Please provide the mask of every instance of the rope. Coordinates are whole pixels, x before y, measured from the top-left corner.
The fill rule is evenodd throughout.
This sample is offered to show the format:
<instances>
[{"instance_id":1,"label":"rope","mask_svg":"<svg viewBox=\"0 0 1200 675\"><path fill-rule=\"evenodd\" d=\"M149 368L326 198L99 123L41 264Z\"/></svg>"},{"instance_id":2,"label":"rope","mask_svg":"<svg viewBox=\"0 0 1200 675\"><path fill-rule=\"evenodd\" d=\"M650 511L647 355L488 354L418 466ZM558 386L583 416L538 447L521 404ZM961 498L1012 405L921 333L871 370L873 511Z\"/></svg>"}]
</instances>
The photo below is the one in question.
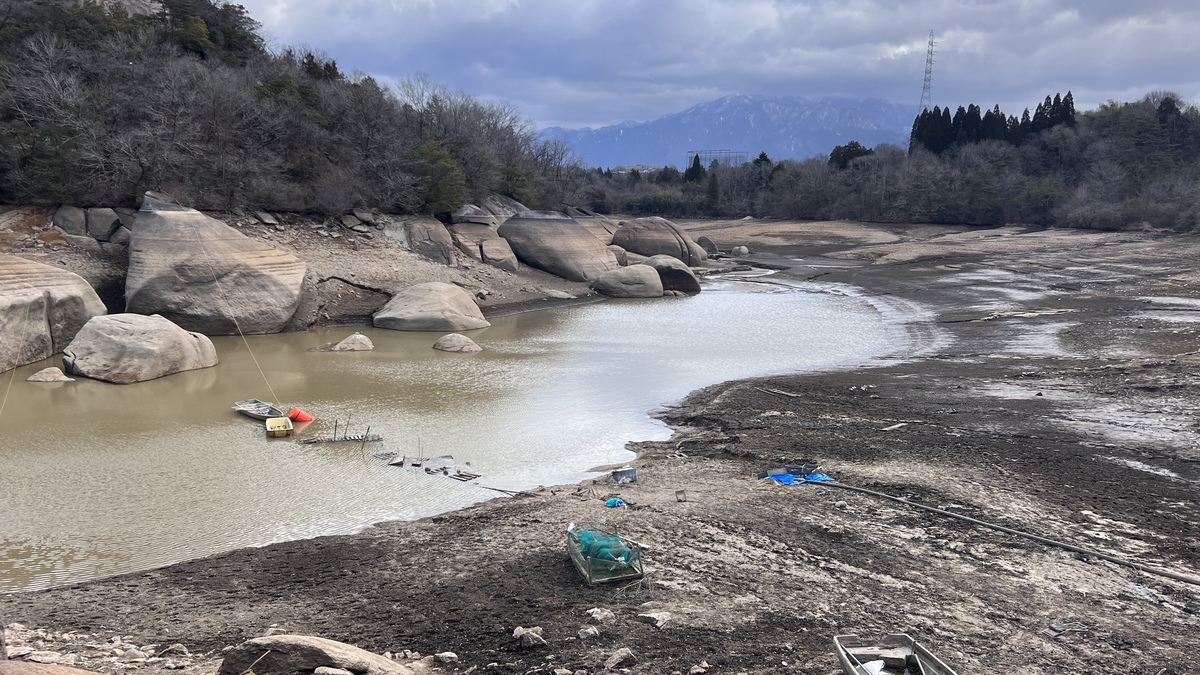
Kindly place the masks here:
<instances>
[{"instance_id":1,"label":"rope","mask_svg":"<svg viewBox=\"0 0 1200 675\"><path fill-rule=\"evenodd\" d=\"M275 393L264 371L253 352L245 335L242 330L234 312L230 309L217 275L199 233L197 225L193 222L193 230L196 234L196 241L199 245L205 258L205 263L208 267L213 277L213 281L217 288L219 296L225 305L230 317L234 324L236 329L261 376L270 392L272 403L277 404L281 401Z\"/></svg>"},{"instance_id":2,"label":"rope","mask_svg":"<svg viewBox=\"0 0 1200 675\"><path fill-rule=\"evenodd\" d=\"M1086 555L1151 574L1161 576L1186 583L1200 586L1200 578L1153 567L1140 563L1126 560L1097 551L1050 539L1022 531L987 522L949 511L913 502L906 499L867 489L833 482L811 481L806 479L802 482L827 487L832 487L866 494L890 500L912 507L960 520L1051 546Z\"/></svg>"}]
</instances>

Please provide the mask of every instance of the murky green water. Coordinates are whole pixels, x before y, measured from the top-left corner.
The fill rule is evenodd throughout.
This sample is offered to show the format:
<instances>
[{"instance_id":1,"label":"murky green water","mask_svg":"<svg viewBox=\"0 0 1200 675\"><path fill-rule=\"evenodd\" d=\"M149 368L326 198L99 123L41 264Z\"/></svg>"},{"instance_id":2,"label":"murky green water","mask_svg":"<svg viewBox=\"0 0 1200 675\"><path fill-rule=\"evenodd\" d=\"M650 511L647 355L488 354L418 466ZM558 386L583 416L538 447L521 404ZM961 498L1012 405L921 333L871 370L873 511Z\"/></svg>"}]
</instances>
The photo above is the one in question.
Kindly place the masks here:
<instances>
[{"instance_id":1,"label":"murky green water","mask_svg":"<svg viewBox=\"0 0 1200 675\"><path fill-rule=\"evenodd\" d=\"M903 347L903 334L863 302L836 295L755 284L719 282L694 298L607 302L561 310L530 313L494 320L491 328L468 333L487 350L475 355L444 354L430 349L438 335L365 329L377 347L370 353L312 353L308 348L349 335L350 328L249 338L249 344L280 402L301 406L319 418L304 434L330 434L334 420L351 418L351 433L372 429L386 438L379 444L300 445L289 439L266 440L262 425L230 410L235 399L273 397L240 338L216 339L221 365L131 386L84 380L62 384L27 384L23 378L57 359L19 369L0 423L0 591L40 588L153 567L248 546L353 531L379 521L417 518L462 507L498 496L481 486L514 489L578 481L593 467L627 460L626 441L668 438L669 430L648 414L700 387L735 378L857 364ZM417 455L418 442L425 456L450 454L483 476L470 484L395 467L373 456L388 449Z\"/></svg>"}]
</instances>

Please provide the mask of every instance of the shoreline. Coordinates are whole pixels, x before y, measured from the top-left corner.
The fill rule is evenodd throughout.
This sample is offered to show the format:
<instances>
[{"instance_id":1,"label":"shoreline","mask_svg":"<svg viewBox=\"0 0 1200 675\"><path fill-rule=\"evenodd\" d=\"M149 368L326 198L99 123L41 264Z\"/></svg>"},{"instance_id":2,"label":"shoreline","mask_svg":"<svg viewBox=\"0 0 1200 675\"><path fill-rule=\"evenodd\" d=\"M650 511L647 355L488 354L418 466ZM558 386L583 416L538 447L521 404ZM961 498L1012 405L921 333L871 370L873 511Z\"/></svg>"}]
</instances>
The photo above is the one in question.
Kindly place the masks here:
<instances>
[{"instance_id":1,"label":"shoreline","mask_svg":"<svg viewBox=\"0 0 1200 675\"><path fill-rule=\"evenodd\" d=\"M456 651L459 673L471 666L501 673L551 672L554 667L593 669L620 646L630 646L642 661L632 672L685 672L704 661L712 672L833 672L832 634L909 632L958 670L1184 672L1198 663L1200 590L855 496L763 485L756 472L780 463L811 458L842 481L1183 571L1200 564L1200 510L1194 498L1196 432L1190 428L1200 392L1190 375L1199 364L1200 323L1169 298L1200 298L1200 278L1190 270L1200 242L1196 237L1008 230L1003 241L981 242L978 230L948 228L922 241L871 242L793 243L757 247L763 255L835 264L819 280L862 287L866 294L932 309L913 324L951 337L936 353L833 372L768 376L702 387L658 415L673 430L670 440L634 443L641 483L551 487L418 521L385 522L357 534L275 544L70 587L0 597L0 618L54 631L108 631L156 642L179 641L211 656L196 661L194 673L213 673L222 647L259 634L269 626L352 642L375 651ZM584 586L560 549L566 522L606 524L649 546L650 582L627 589ZM574 636L591 606L612 608L620 619L589 641ZM515 625L542 625L552 647L534 652L519 650L509 637ZM1041 629L1061 621L1082 623L1087 630L1048 639ZM606 510L590 492L619 493L631 508ZM647 611L671 613L662 630L635 619ZM1099 458L1100 454L1171 472L1177 479ZM877 262L839 266L857 254ZM876 240L898 228L869 227ZM719 242L720 226L705 231Z\"/></svg>"}]
</instances>

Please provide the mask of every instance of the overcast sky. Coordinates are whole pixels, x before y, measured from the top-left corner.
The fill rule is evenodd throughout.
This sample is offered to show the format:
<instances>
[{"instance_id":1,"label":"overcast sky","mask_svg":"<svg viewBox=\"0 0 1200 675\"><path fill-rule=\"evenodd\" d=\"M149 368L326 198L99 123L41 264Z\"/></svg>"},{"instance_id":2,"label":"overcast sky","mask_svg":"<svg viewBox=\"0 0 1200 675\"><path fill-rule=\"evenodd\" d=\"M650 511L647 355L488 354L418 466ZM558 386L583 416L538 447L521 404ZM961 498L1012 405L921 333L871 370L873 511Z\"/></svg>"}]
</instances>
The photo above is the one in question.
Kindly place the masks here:
<instances>
[{"instance_id":1,"label":"overcast sky","mask_svg":"<svg viewBox=\"0 0 1200 675\"><path fill-rule=\"evenodd\" d=\"M1133 100L1156 88L1175 90L1192 102L1200 98L1200 3L1195 0L946 0L801 2L790 0L240 0L261 23L273 46L305 44L333 56L343 71L360 71L387 82L425 72L435 81L478 96L511 101L540 126L601 126L626 120L647 121L729 93L878 98L919 106L929 31L934 29L938 43L933 82L934 104L997 103L1010 115L1033 106L1047 94L1073 90L1078 108L1089 108L1110 99Z\"/></svg>"}]
</instances>

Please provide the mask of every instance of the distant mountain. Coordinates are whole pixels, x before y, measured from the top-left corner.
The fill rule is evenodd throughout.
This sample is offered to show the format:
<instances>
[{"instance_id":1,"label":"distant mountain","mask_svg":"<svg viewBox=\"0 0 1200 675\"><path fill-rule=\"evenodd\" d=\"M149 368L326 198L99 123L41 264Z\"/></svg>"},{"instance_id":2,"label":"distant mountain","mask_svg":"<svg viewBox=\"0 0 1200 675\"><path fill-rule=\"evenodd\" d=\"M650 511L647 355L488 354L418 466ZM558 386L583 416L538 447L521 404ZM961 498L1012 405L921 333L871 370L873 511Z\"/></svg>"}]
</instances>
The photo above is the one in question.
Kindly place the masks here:
<instances>
[{"instance_id":1,"label":"distant mountain","mask_svg":"<svg viewBox=\"0 0 1200 675\"><path fill-rule=\"evenodd\" d=\"M688 150L743 150L751 160L764 150L773 159L802 159L818 155L826 156L837 145L855 140L867 147L888 143L906 146L915 116L914 107L872 99L731 95L649 122L626 122L597 129L568 129L553 127L542 130L543 137L561 139L571 144L588 166L610 167L640 164L685 166Z\"/></svg>"}]
</instances>

